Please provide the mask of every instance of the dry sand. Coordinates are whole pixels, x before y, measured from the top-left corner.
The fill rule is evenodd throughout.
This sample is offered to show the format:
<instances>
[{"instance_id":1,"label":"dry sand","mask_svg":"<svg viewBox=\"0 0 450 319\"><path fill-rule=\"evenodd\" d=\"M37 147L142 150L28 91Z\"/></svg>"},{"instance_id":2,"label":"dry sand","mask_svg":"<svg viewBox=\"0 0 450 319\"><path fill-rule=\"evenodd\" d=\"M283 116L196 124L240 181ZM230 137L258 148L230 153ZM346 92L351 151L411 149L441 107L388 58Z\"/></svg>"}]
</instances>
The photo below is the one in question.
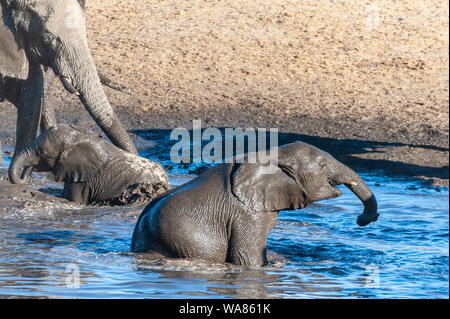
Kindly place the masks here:
<instances>
[{"instance_id":1,"label":"dry sand","mask_svg":"<svg viewBox=\"0 0 450 319\"><path fill-rule=\"evenodd\" d=\"M98 68L115 80L130 88L129 94L105 88L110 101L127 129L172 128L178 126L191 127L193 119L202 119L204 126L227 127L277 127L291 139L299 138L328 150L345 162L363 169L386 169L389 173L417 176L448 186L449 86L448 1L419 1L234 0L220 1L209 0L185 1L103 0L87 2L87 23L89 43ZM54 101L58 109L59 122L70 122L77 118L93 125L77 99L67 94L58 83ZM13 140L14 120L5 120L0 125L0 136L7 142ZM15 117L15 109L3 102L0 109L4 119Z\"/></svg>"}]
</instances>

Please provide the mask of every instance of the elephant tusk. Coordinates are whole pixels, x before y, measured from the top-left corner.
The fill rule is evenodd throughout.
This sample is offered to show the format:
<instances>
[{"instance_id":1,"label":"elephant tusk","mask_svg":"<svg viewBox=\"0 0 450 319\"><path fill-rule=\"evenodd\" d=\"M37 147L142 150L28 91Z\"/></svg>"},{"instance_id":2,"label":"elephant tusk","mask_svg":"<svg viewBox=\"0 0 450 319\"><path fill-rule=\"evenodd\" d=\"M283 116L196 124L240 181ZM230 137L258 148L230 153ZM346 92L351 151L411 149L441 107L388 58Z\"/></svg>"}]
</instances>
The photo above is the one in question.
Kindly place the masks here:
<instances>
[{"instance_id":1,"label":"elephant tusk","mask_svg":"<svg viewBox=\"0 0 450 319\"><path fill-rule=\"evenodd\" d=\"M353 181L347 181L342 184L348 185L355 186L359 185L355 182Z\"/></svg>"},{"instance_id":2,"label":"elephant tusk","mask_svg":"<svg viewBox=\"0 0 450 319\"><path fill-rule=\"evenodd\" d=\"M76 90L71 81L68 77L62 76L60 77L61 81L66 89L70 94L74 94L78 96L81 94Z\"/></svg>"}]
</instances>

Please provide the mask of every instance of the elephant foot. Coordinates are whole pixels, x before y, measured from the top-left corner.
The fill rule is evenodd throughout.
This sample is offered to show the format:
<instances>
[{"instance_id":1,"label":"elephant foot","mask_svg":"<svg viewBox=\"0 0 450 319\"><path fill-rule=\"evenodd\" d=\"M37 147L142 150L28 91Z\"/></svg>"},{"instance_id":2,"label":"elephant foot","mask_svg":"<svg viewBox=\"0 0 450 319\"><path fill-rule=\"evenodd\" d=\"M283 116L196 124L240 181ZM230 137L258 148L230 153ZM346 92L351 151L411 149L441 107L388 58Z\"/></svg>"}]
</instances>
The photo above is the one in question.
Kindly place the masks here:
<instances>
[{"instance_id":1,"label":"elephant foot","mask_svg":"<svg viewBox=\"0 0 450 319\"><path fill-rule=\"evenodd\" d=\"M377 213L370 214L366 213L362 213L364 214L359 215L357 219L357 224L360 226L365 226L372 222L375 222L378 218L379 214Z\"/></svg>"}]
</instances>

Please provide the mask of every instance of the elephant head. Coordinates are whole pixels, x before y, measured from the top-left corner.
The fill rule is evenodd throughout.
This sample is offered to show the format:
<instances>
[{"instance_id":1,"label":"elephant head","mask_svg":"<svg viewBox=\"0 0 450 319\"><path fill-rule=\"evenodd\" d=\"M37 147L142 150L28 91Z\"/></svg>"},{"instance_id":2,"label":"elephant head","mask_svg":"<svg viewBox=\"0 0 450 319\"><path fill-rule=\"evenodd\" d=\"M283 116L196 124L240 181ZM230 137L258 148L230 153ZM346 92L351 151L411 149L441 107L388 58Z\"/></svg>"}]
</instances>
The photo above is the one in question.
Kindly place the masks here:
<instances>
[{"instance_id":1,"label":"elephant head","mask_svg":"<svg viewBox=\"0 0 450 319\"><path fill-rule=\"evenodd\" d=\"M301 142L297 142L278 148L278 162L275 171L264 165L243 163L235 164L231 176L231 185L233 194L246 206L255 211L272 211L300 209L313 202L338 197L343 193L335 187L344 183L362 202L364 206L364 212L358 216L357 223L361 226L365 226L371 222L376 221L378 217L376 200L372 192L362 179L351 169L338 161L329 154L310 145Z\"/></svg>"},{"instance_id":2,"label":"elephant head","mask_svg":"<svg viewBox=\"0 0 450 319\"><path fill-rule=\"evenodd\" d=\"M101 151L98 143L93 142L94 138L87 135L80 131L67 129L64 125L52 127L41 135L14 157L9 168L9 177L11 182L15 184L22 184L26 183L27 174L23 174L28 168L32 168L35 172L53 172L58 183L69 178L73 180L81 181L85 178L81 177L89 171L88 165L93 165L92 170L96 166L101 167L108 159L108 155ZM86 146L83 152L78 155L78 166L84 166L84 169L77 169L72 164L70 168L66 159L69 153L83 145ZM70 170L76 176L67 176L66 171Z\"/></svg>"},{"instance_id":3,"label":"elephant head","mask_svg":"<svg viewBox=\"0 0 450 319\"><path fill-rule=\"evenodd\" d=\"M0 76L24 80L36 75L36 66L44 65L51 68L59 78L66 89L72 94L76 94L92 117L115 145L129 152L137 153L133 144L109 103L102 87L86 38L84 0L0 0ZM33 118L32 122L39 122L40 118ZM34 87L41 85L38 79L38 83L33 83ZM35 112L35 117L39 116L40 112ZM39 107L34 104L28 107Z\"/></svg>"}]
</instances>

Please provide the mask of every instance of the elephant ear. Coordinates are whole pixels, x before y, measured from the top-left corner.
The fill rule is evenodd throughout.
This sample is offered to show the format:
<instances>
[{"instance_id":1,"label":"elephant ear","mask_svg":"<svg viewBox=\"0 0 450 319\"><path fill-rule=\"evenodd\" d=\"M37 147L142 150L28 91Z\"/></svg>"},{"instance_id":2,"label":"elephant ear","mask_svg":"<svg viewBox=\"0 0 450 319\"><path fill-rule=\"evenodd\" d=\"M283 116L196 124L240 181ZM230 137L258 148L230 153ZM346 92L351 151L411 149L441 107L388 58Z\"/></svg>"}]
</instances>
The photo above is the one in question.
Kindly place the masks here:
<instances>
[{"instance_id":1,"label":"elephant ear","mask_svg":"<svg viewBox=\"0 0 450 319\"><path fill-rule=\"evenodd\" d=\"M57 165L53 171L57 182L61 182L63 181L67 183L84 183L92 181L92 177L98 175L101 168L105 166L109 159L108 154L99 149L91 140L86 140L75 143L69 146L69 149L63 151L60 155Z\"/></svg>"},{"instance_id":2,"label":"elephant ear","mask_svg":"<svg viewBox=\"0 0 450 319\"><path fill-rule=\"evenodd\" d=\"M0 75L6 77L18 78L23 80L28 77L28 60L25 53L23 40L21 38L15 31L11 15L8 13L3 4L0 7L0 50Z\"/></svg>"},{"instance_id":3,"label":"elephant ear","mask_svg":"<svg viewBox=\"0 0 450 319\"><path fill-rule=\"evenodd\" d=\"M302 186L291 176L279 167L274 169L266 165L248 163L234 164L231 176L231 190L238 200L248 208L256 212L269 211L289 210L301 208L305 207L305 192Z\"/></svg>"}]
</instances>

